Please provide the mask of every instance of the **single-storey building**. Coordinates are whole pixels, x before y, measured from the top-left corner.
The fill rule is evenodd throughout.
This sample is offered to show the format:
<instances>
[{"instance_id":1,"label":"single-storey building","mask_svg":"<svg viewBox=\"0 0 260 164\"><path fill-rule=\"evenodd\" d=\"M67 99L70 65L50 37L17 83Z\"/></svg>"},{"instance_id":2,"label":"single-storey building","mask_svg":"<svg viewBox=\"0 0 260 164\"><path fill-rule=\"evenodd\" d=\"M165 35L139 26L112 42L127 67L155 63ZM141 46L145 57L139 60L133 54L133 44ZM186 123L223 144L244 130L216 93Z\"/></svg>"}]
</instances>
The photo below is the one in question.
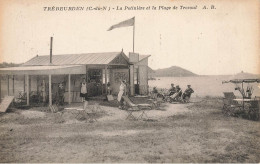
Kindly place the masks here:
<instances>
[{"instance_id":1,"label":"single-storey building","mask_svg":"<svg viewBox=\"0 0 260 164\"><path fill-rule=\"evenodd\" d=\"M119 90L120 80L124 80L128 83L127 92L130 95L140 94L145 96L148 92L148 59L150 55L140 55L136 53L129 53L129 57L124 54L123 50L120 52L95 53L56 55L36 56L23 64L19 67L0 68L0 99L7 95L13 95L17 97L23 92L29 97L33 94L41 95L43 100L49 101L50 105L57 95L58 88L58 84L63 83L65 90L65 102L71 103L72 102L80 102L80 84L85 77L88 85L87 86L89 96L93 97L107 94L109 85L112 94L116 95ZM27 104L30 105L30 98L27 98ZM43 92L47 94L43 99Z\"/></svg>"}]
</instances>

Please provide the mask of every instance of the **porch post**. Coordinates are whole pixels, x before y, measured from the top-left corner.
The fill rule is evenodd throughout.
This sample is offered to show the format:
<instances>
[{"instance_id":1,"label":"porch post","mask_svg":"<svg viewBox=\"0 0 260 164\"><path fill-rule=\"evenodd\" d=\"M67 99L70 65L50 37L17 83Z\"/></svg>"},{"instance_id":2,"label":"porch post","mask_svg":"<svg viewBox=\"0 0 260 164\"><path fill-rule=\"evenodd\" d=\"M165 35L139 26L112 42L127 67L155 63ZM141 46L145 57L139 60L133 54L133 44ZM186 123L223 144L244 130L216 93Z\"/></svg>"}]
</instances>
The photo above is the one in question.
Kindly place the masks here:
<instances>
[{"instance_id":1,"label":"porch post","mask_svg":"<svg viewBox=\"0 0 260 164\"><path fill-rule=\"evenodd\" d=\"M37 89L37 94L39 94L39 84L38 86L39 80L39 76L37 74L37 80L36 78L37 82L36 80L37 85L36 83L37 87L36 86Z\"/></svg>"},{"instance_id":2,"label":"porch post","mask_svg":"<svg viewBox=\"0 0 260 164\"><path fill-rule=\"evenodd\" d=\"M27 98L27 104L29 107L29 75L27 73L26 78L26 82L27 86L26 88L27 92L26 90Z\"/></svg>"},{"instance_id":3,"label":"porch post","mask_svg":"<svg viewBox=\"0 0 260 164\"><path fill-rule=\"evenodd\" d=\"M31 78L33 77L30 77L29 80L29 92L31 92Z\"/></svg>"},{"instance_id":4,"label":"porch post","mask_svg":"<svg viewBox=\"0 0 260 164\"><path fill-rule=\"evenodd\" d=\"M7 75L7 94L9 97L9 75Z\"/></svg>"},{"instance_id":5,"label":"porch post","mask_svg":"<svg viewBox=\"0 0 260 164\"><path fill-rule=\"evenodd\" d=\"M104 90L103 83L104 73L104 69L102 69L101 72L102 72L101 75L101 80L102 78L101 83L101 87L102 85L101 90L103 92L101 92L103 96Z\"/></svg>"},{"instance_id":6,"label":"porch post","mask_svg":"<svg viewBox=\"0 0 260 164\"><path fill-rule=\"evenodd\" d=\"M26 76L24 74L24 86L23 90L25 93L25 80Z\"/></svg>"},{"instance_id":7,"label":"porch post","mask_svg":"<svg viewBox=\"0 0 260 164\"><path fill-rule=\"evenodd\" d=\"M13 97L15 93L14 82L14 75L12 76L13 86Z\"/></svg>"},{"instance_id":8,"label":"porch post","mask_svg":"<svg viewBox=\"0 0 260 164\"><path fill-rule=\"evenodd\" d=\"M1 82L2 76L0 74L0 103L1 101Z\"/></svg>"},{"instance_id":9,"label":"porch post","mask_svg":"<svg viewBox=\"0 0 260 164\"><path fill-rule=\"evenodd\" d=\"M69 73L68 78L68 103L71 104L71 76Z\"/></svg>"},{"instance_id":10,"label":"porch post","mask_svg":"<svg viewBox=\"0 0 260 164\"><path fill-rule=\"evenodd\" d=\"M130 65L130 93L132 97L135 93L134 92L134 65Z\"/></svg>"},{"instance_id":11,"label":"porch post","mask_svg":"<svg viewBox=\"0 0 260 164\"><path fill-rule=\"evenodd\" d=\"M107 94L108 93L107 90L107 64L105 67L105 93Z\"/></svg>"},{"instance_id":12,"label":"porch post","mask_svg":"<svg viewBox=\"0 0 260 164\"><path fill-rule=\"evenodd\" d=\"M51 74L49 74L49 106L53 105L52 104L52 90L51 85L52 87L51 80Z\"/></svg>"},{"instance_id":13,"label":"porch post","mask_svg":"<svg viewBox=\"0 0 260 164\"><path fill-rule=\"evenodd\" d=\"M88 66L86 64L86 72L85 77L87 84L88 82Z\"/></svg>"}]
</instances>

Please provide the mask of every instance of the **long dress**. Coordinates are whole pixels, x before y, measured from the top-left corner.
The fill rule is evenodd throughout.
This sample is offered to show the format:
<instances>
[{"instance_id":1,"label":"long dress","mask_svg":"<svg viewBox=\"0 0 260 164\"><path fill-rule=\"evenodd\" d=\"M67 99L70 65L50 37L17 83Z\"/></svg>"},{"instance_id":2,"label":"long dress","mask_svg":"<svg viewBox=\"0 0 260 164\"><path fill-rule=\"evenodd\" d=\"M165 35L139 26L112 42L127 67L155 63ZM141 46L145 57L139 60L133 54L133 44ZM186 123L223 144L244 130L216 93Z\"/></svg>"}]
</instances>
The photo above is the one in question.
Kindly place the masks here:
<instances>
[{"instance_id":1,"label":"long dress","mask_svg":"<svg viewBox=\"0 0 260 164\"><path fill-rule=\"evenodd\" d=\"M124 93L125 89L126 86L123 84L121 84L119 90L118 96L117 100L120 102Z\"/></svg>"},{"instance_id":2,"label":"long dress","mask_svg":"<svg viewBox=\"0 0 260 164\"><path fill-rule=\"evenodd\" d=\"M80 97L86 98L85 99L86 101L88 99L87 90L87 84L86 83L82 83L81 86Z\"/></svg>"}]
</instances>

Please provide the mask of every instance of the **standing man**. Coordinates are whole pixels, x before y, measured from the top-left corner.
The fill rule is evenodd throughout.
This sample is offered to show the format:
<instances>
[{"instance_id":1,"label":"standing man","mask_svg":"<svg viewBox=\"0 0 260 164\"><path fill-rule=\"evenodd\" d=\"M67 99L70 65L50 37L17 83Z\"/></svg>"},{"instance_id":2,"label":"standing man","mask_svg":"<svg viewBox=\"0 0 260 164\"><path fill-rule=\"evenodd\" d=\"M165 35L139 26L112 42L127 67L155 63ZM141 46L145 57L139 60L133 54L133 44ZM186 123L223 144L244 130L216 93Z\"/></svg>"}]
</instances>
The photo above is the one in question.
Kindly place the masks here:
<instances>
[{"instance_id":1,"label":"standing man","mask_svg":"<svg viewBox=\"0 0 260 164\"><path fill-rule=\"evenodd\" d=\"M65 89L63 83L61 83L63 82L59 83L58 88L58 101L59 105L64 105L64 97Z\"/></svg>"}]
</instances>

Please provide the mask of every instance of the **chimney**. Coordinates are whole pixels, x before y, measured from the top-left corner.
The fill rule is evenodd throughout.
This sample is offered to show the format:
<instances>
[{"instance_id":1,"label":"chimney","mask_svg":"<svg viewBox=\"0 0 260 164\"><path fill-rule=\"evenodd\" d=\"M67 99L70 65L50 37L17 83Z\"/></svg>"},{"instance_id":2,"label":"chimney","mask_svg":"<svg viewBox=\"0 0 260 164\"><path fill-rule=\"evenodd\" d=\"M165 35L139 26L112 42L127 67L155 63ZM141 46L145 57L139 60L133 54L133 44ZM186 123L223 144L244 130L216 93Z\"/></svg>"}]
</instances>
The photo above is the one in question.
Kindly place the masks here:
<instances>
[{"instance_id":1,"label":"chimney","mask_svg":"<svg viewBox=\"0 0 260 164\"><path fill-rule=\"evenodd\" d=\"M53 37L51 37L50 42L50 64L52 64L52 49Z\"/></svg>"}]
</instances>

